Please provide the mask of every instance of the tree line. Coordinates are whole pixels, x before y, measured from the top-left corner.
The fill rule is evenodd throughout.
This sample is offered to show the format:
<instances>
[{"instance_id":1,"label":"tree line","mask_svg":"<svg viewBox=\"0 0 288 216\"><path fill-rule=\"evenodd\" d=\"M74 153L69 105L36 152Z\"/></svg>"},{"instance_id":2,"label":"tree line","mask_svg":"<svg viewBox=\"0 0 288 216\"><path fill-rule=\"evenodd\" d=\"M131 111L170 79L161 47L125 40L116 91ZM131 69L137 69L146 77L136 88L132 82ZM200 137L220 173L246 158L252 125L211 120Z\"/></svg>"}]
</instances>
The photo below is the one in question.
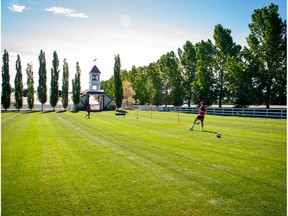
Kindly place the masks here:
<instances>
[{"instance_id":1,"label":"tree line","mask_svg":"<svg viewBox=\"0 0 288 216\"><path fill-rule=\"evenodd\" d=\"M246 39L248 46L243 48L234 42L230 30L219 24L215 26L213 35L214 43L210 40L194 43L187 41L182 48L178 48L177 53L171 51L161 56L157 61L145 66L138 67L132 66L131 70L121 70L120 55L115 56L114 74L109 80L101 81L101 85L107 94L115 97L116 107L120 108L123 101L127 104L135 103L139 104L166 105L171 104L178 106L204 101L208 105L217 103L220 108L223 103L232 103L244 106L251 104L257 105L266 104L267 109L272 104L287 104L287 41L286 20L282 21L278 13L278 6L273 3L266 7L254 10L251 17L252 21L249 26L251 32ZM60 98L65 111L68 105L69 73L68 62L64 59L63 69L62 88L59 91L59 61L56 50L54 51L51 71L50 104L54 110ZM2 69L2 89L1 102L5 110L11 106L11 94L12 88L10 84L9 65L9 53L4 49ZM47 100L47 77L45 53L42 49L39 55L39 77L37 89L37 96L43 107ZM16 64L16 74L14 82L15 88L15 100L14 105L19 111L23 106L23 90L22 69L20 56L18 54ZM33 67L32 63L26 66L28 92L27 96L28 106L31 111L34 105L34 86ZM79 105L81 85L80 86L81 69L77 61L75 77L72 81L72 98L74 105Z\"/></svg>"},{"instance_id":2,"label":"tree line","mask_svg":"<svg viewBox=\"0 0 288 216\"><path fill-rule=\"evenodd\" d=\"M50 96L49 100L50 104L54 110L61 96L62 107L66 110L68 106L69 84L69 67L65 58L63 62L62 87L60 91L59 86L59 76L60 72L59 67L59 61L58 56L56 51L54 51L51 71ZM2 88L1 103L6 111L11 105L11 99L12 87L10 83L9 64L9 54L5 48L2 60L3 60L2 69ZM45 56L45 52L41 50L38 58L39 62L39 67L38 72L39 76L37 90L37 97L41 104L41 105L43 111L43 106L48 100L46 59ZM22 68L20 55L17 55L16 66L16 73L14 83L15 98L14 107L19 110L23 107L23 91ZM31 111L34 106L34 95L35 91L34 86L34 79L33 64L28 62L26 69L27 79L27 99L28 107ZM76 64L76 70L75 77L72 81L72 100L75 105L79 104L80 100L80 93L81 89L80 80L81 71L78 61Z\"/></svg>"},{"instance_id":3,"label":"tree line","mask_svg":"<svg viewBox=\"0 0 288 216\"><path fill-rule=\"evenodd\" d=\"M177 50L177 54L172 51L163 55L155 62L151 63L147 66L135 67L134 65L131 70L121 70L120 75L122 81L128 83L133 89L133 94L129 97L133 97L137 104L142 104L165 105L172 104L176 106L180 106L187 102L188 106L192 103L198 103L203 100L208 105L217 103L220 108L223 103L233 103L239 106L245 106L250 104L259 105L265 104L268 109L271 104L281 105L287 103L287 67L287 49L286 20L283 22L278 13L278 6L273 3L268 6L254 11L251 17L252 21L249 25L250 33L247 38L248 47L236 44L233 40L230 29L225 28L220 24L215 26L213 35L214 43L211 40L203 41L194 44L188 40L182 47ZM115 78L113 75L109 80L101 81L102 88L110 95L115 95L115 97L120 97L115 94ZM121 98L126 94L125 90Z\"/></svg>"}]
</instances>

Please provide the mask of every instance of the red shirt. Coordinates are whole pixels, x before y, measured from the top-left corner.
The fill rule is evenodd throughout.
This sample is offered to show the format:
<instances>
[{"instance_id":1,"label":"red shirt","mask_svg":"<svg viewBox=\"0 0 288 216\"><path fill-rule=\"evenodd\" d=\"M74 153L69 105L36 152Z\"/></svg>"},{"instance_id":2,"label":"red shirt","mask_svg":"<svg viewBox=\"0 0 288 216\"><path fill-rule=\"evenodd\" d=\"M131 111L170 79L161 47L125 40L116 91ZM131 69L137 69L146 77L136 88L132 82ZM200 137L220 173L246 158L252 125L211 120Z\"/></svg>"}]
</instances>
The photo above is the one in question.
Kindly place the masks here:
<instances>
[{"instance_id":1,"label":"red shirt","mask_svg":"<svg viewBox=\"0 0 288 216\"><path fill-rule=\"evenodd\" d=\"M199 111L198 115L203 116L205 115L206 110L207 110L205 106L201 106Z\"/></svg>"}]
</instances>

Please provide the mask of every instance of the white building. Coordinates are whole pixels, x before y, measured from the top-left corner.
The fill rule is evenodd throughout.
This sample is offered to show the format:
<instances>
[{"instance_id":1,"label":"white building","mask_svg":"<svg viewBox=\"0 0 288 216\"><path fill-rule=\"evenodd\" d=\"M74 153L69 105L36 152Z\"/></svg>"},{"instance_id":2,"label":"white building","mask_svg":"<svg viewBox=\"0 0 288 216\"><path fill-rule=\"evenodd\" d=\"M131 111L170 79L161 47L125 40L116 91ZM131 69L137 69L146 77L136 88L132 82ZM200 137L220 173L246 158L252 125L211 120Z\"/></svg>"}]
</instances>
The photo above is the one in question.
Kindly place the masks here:
<instances>
[{"instance_id":1,"label":"white building","mask_svg":"<svg viewBox=\"0 0 288 216\"><path fill-rule=\"evenodd\" d=\"M95 64L89 73L89 89L92 90L100 90L100 76L101 72L100 71L97 67Z\"/></svg>"},{"instance_id":2,"label":"white building","mask_svg":"<svg viewBox=\"0 0 288 216\"><path fill-rule=\"evenodd\" d=\"M82 110L86 110L87 105L90 104L90 96L98 96L99 103L97 104L98 110L107 110L114 109L114 103L113 99L106 94L105 91L100 89L100 81L101 81L100 77L101 73L97 66L95 65L94 65L89 73L89 89L85 90L81 95L81 100L77 107L77 109ZM93 110L93 105L92 108Z\"/></svg>"}]
</instances>

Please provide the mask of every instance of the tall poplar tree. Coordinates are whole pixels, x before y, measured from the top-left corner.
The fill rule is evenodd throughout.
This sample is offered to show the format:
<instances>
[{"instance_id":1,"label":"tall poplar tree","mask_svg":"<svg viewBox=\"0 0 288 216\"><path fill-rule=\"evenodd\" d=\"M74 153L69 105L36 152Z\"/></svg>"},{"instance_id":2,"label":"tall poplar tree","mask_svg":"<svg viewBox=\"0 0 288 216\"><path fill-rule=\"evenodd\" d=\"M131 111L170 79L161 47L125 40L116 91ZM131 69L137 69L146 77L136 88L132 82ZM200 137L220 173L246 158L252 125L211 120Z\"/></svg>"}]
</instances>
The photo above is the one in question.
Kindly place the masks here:
<instances>
[{"instance_id":1,"label":"tall poplar tree","mask_svg":"<svg viewBox=\"0 0 288 216\"><path fill-rule=\"evenodd\" d=\"M248 25L251 31L247 39L247 42L250 48L250 52L254 54L255 58L254 63L259 64L259 68L254 79L255 81L254 85L262 92L258 95L264 95L263 101L266 105L266 108L269 108L273 97L281 96L282 103L286 103L286 86L287 82L286 61L286 51L287 47L286 30L286 21L283 22L278 13L278 6L272 3L267 7L255 10L252 15L252 23Z\"/></svg>"},{"instance_id":2,"label":"tall poplar tree","mask_svg":"<svg viewBox=\"0 0 288 216\"><path fill-rule=\"evenodd\" d=\"M53 68L51 68L51 82L50 99L50 104L53 108L54 111L56 106L59 98L59 76L60 70L58 70L59 65L59 61L56 50L55 52L54 50L53 56L53 60L52 62Z\"/></svg>"},{"instance_id":3,"label":"tall poplar tree","mask_svg":"<svg viewBox=\"0 0 288 216\"><path fill-rule=\"evenodd\" d=\"M62 86L62 103L64 110L65 108L65 111L68 106L69 97L68 99L69 84L69 69L68 64L65 58L63 64L63 69Z\"/></svg>"},{"instance_id":4,"label":"tall poplar tree","mask_svg":"<svg viewBox=\"0 0 288 216\"><path fill-rule=\"evenodd\" d=\"M122 107L123 94L123 90L122 83L120 75L121 67L120 57L119 54L115 56L114 68L114 72L115 90L114 94L115 96L116 108L117 110Z\"/></svg>"},{"instance_id":5,"label":"tall poplar tree","mask_svg":"<svg viewBox=\"0 0 288 216\"><path fill-rule=\"evenodd\" d=\"M46 65L45 52L42 50L41 49L39 56L39 71L38 69L39 77L38 82L39 84L37 88L38 99L40 102L42 106L42 112L43 110L43 106L47 101L47 76Z\"/></svg>"},{"instance_id":6,"label":"tall poplar tree","mask_svg":"<svg viewBox=\"0 0 288 216\"><path fill-rule=\"evenodd\" d=\"M78 61L76 64L76 70L75 77L76 78L72 79L72 99L75 106L79 104L81 99L80 94L81 88L81 84L80 79L81 71Z\"/></svg>"},{"instance_id":7,"label":"tall poplar tree","mask_svg":"<svg viewBox=\"0 0 288 216\"><path fill-rule=\"evenodd\" d=\"M27 84L28 88L27 99L28 107L31 111L33 109L34 105L34 82L33 69L33 65L28 63L27 66L26 70L27 78Z\"/></svg>"},{"instance_id":8,"label":"tall poplar tree","mask_svg":"<svg viewBox=\"0 0 288 216\"><path fill-rule=\"evenodd\" d=\"M2 104L4 109L6 110L10 107L11 103L11 87L10 82L9 65L9 53L8 53L5 48L4 53L2 59L3 62L2 67L2 87L1 104Z\"/></svg>"},{"instance_id":9,"label":"tall poplar tree","mask_svg":"<svg viewBox=\"0 0 288 216\"><path fill-rule=\"evenodd\" d=\"M21 109L23 106L23 86L22 75L22 71L21 60L19 55L17 55L16 65L16 69L15 82L14 80L15 86L15 101L14 105L17 110Z\"/></svg>"}]
</instances>

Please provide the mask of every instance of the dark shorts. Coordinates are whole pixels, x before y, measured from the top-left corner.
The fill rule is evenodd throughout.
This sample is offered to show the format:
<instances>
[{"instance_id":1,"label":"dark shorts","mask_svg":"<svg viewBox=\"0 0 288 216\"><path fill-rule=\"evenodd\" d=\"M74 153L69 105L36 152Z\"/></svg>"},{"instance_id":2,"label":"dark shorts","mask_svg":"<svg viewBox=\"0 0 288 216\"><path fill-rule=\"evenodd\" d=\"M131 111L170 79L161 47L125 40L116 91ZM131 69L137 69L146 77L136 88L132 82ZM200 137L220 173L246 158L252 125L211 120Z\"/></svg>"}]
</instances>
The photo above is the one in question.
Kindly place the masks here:
<instances>
[{"instance_id":1,"label":"dark shorts","mask_svg":"<svg viewBox=\"0 0 288 216\"><path fill-rule=\"evenodd\" d=\"M195 118L202 121L204 121L204 116L201 116L199 115Z\"/></svg>"}]
</instances>

